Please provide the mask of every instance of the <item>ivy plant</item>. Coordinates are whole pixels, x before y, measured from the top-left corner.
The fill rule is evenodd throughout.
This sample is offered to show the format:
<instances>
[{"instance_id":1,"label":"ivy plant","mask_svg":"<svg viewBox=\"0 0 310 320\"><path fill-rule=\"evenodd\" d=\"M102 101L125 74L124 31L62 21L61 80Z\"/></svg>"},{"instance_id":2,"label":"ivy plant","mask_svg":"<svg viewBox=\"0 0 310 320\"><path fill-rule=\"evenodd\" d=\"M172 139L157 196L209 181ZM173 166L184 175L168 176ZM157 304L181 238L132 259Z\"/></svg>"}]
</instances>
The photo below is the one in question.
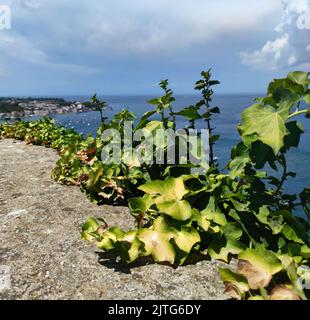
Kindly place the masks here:
<instances>
[{"instance_id":1,"label":"ivy plant","mask_svg":"<svg viewBox=\"0 0 310 320\"><path fill-rule=\"evenodd\" d=\"M159 82L164 94L148 102L155 107L138 119L129 110L123 110L108 121L101 115L102 122L95 137L89 135L84 138L73 131L57 126L51 119L0 125L0 137L24 140L28 143L44 145L59 150L60 157L52 174L53 179L64 183L79 185L89 198L97 203L128 204L132 216L136 222L136 228L132 230L122 230L116 226L107 226L103 220L88 219L81 230L83 238L96 244L101 250L118 253L126 263L132 263L141 257L149 256L158 263L167 262L174 265L184 264L191 253L198 252L211 258L228 262L234 257L238 259L237 269L223 268L219 270L228 294L237 299L307 299L310 292L301 284L300 279L309 279L310 255L309 231L310 213L310 190L308 185L299 195L286 193L286 181L295 177L296 173L289 170L287 159L288 151L299 146L304 129L299 119L303 116L310 117L310 106L309 73L298 71L289 73L286 78L276 79L269 84L266 96L257 98L253 105L243 110L238 130L241 141L231 150L231 161L221 170L216 162L213 145L219 137L213 134L212 115L219 113L219 108L211 106L214 86L219 82L212 79L210 70L201 73L201 79L196 82L195 89L201 92L202 98L195 104L174 112L174 98L167 79ZM124 137L124 121L134 121L133 133L141 129L149 129L153 135L158 128L176 129L178 116L187 119L186 130L195 129L197 121L204 120L210 132L210 160L206 173L194 173L190 171L196 165L141 163L135 156L129 163L123 152L121 164L107 164L102 158L101 151L108 142L100 138L105 129L114 128ZM166 141L160 145L166 156L169 146ZM93 103L102 108L103 102L94 97ZM175 143L179 149L183 142L179 140ZM304 216L296 215L297 211L304 211ZM160 146L154 142L154 150Z\"/></svg>"}]
</instances>

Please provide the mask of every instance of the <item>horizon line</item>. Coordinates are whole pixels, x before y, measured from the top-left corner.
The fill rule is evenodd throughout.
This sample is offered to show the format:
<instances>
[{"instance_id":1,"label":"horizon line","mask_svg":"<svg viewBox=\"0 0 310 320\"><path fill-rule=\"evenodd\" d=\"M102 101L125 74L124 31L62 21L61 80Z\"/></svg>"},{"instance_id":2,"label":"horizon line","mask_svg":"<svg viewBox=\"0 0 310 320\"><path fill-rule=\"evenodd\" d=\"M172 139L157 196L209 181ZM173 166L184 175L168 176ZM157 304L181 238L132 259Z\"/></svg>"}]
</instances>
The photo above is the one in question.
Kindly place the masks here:
<instances>
[{"instance_id":1,"label":"horizon line","mask_svg":"<svg viewBox=\"0 0 310 320\"><path fill-rule=\"evenodd\" d=\"M90 98L96 93L86 94L88 93L82 94L78 93L80 94L24 94L4 95L0 94L0 99L7 98L49 98L80 97L84 97L89 96ZM155 95L160 95L160 93L124 93L118 94L110 93L112 94L104 93L97 93L96 92L97 96L106 97L142 97L149 96L151 97ZM266 93L258 92L223 92L219 93L214 93L214 97L218 96L231 95L256 95L260 96L265 94ZM175 93L174 96L198 96L201 94L197 93Z\"/></svg>"}]
</instances>

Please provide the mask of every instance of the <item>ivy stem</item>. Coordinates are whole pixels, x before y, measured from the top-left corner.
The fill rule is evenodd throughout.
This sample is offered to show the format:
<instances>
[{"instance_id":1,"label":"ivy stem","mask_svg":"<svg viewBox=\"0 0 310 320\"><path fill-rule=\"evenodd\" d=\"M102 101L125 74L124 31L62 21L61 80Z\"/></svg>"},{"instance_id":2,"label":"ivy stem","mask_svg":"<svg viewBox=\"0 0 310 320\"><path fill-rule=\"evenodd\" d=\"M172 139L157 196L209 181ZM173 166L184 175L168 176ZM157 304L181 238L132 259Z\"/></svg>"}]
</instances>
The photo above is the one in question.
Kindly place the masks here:
<instances>
[{"instance_id":1,"label":"ivy stem","mask_svg":"<svg viewBox=\"0 0 310 320\"><path fill-rule=\"evenodd\" d=\"M172 118L173 125L173 129L177 128L176 127L176 118L171 105L169 107L170 115Z\"/></svg>"},{"instance_id":2,"label":"ivy stem","mask_svg":"<svg viewBox=\"0 0 310 320\"><path fill-rule=\"evenodd\" d=\"M162 121L164 124L165 125L166 124L165 121L166 123L165 118L164 111L161 111L161 115Z\"/></svg>"},{"instance_id":3,"label":"ivy stem","mask_svg":"<svg viewBox=\"0 0 310 320\"><path fill-rule=\"evenodd\" d=\"M210 157L210 167L213 167L214 165L214 159L213 144L211 143L212 131L211 125L211 121L210 119L206 119L208 131L209 131L209 139ZM207 90L204 90L203 92L204 98L204 102L206 107L206 111L209 112L210 108L208 99L206 98Z\"/></svg>"},{"instance_id":4,"label":"ivy stem","mask_svg":"<svg viewBox=\"0 0 310 320\"><path fill-rule=\"evenodd\" d=\"M281 163L283 167L283 172L282 177L280 183L277 188L276 190L276 194L278 194L282 188L287 176L287 166L286 159L283 153L281 153Z\"/></svg>"},{"instance_id":5,"label":"ivy stem","mask_svg":"<svg viewBox=\"0 0 310 320\"><path fill-rule=\"evenodd\" d=\"M103 112L102 109L99 109L100 115L100 119L102 125L104 122L103 116Z\"/></svg>"},{"instance_id":6,"label":"ivy stem","mask_svg":"<svg viewBox=\"0 0 310 320\"><path fill-rule=\"evenodd\" d=\"M210 144L210 166L211 168L214 164L214 156L213 149L213 145L210 141L209 145ZM209 133L209 142L211 139L212 133L211 122L210 124L210 119L205 120L207 121L207 125Z\"/></svg>"},{"instance_id":7,"label":"ivy stem","mask_svg":"<svg viewBox=\"0 0 310 320\"><path fill-rule=\"evenodd\" d=\"M292 208L299 206L303 206L305 204L301 202L299 203L294 204L293 203Z\"/></svg>"},{"instance_id":8,"label":"ivy stem","mask_svg":"<svg viewBox=\"0 0 310 320\"><path fill-rule=\"evenodd\" d=\"M308 110L307 109L303 109L305 110L296 111L288 116L288 120L289 119L293 117L298 115L307 113Z\"/></svg>"}]
</instances>

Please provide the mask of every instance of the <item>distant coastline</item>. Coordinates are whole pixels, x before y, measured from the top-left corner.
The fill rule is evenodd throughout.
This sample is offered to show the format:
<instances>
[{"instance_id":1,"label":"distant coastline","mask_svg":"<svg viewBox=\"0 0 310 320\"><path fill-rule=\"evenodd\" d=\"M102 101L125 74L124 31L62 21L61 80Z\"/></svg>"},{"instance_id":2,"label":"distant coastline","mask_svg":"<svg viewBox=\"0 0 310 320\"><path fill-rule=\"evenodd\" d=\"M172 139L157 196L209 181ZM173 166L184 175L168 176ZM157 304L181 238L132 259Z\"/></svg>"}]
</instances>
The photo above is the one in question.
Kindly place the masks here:
<instances>
[{"instance_id":1,"label":"distant coastline","mask_svg":"<svg viewBox=\"0 0 310 320\"><path fill-rule=\"evenodd\" d=\"M89 111L81 102L77 101L68 101L62 98L16 98L8 97L6 98L0 98L0 120L16 120L31 116L44 116L56 114L62 114L76 112L74 113L79 113Z\"/></svg>"}]
</instances>

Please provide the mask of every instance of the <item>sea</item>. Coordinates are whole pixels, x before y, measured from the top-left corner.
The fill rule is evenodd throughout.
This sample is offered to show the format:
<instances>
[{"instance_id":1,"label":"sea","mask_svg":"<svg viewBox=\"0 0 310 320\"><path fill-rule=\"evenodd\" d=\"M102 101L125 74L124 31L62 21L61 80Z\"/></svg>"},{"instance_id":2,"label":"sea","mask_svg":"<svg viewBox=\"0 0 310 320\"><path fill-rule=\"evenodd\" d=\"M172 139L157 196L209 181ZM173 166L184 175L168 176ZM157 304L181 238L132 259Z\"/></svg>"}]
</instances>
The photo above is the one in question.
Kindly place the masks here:
<instances>
[{"instance_id":1,"label":"sea","mask_svg":"<svg viewBox=\"0 0 310 320\"><path fill-rule=\"evenodd\" d=\"M211 105L220 107L220 114L215 114L213 120L214 134L220 134L220 139L213 148L221 168L225 166L229 160L232 147L238 143L240 139L236 126L240 123L242 111L253 104L255 97L265 96L261 94L229 94L224 95L215 95ZM306 119L303 115L298 117L304 128L304 133L301 138L300 145L298 148L293 148L288 152L287 157L288 167L290 171L296 172L296 178L289 178L286 184L285 190L290 193L300 193L305 187L309 188L310 174L310 119ZM145 112L150 110L154 107L146 102L155 95L132 95L130 96L120 95L118 96L100 96L109 104L111 110L105 110L105 116L110 118L116 113L126 108L135 114L138 118ZM84 113L73 113L56 115L52 116L59 124L68 128L72 128L81 133L85 134L89 133L94 135L99 124L100 119L98 112L91 111ZM179 110L184 107L194 104L200 100L198 95L175 95L174 109ZM85 102L91 97L75 95L77 96L61 96L67 100ZM178 127L184 127L186 123L181 116L178 122ZM279 169L278 173L271 173L277 177L281 173ZM202 128L205 123L200 123L198 127ZM273 171L267 168L268 173Z\"/></svg>"}]
</instances>

